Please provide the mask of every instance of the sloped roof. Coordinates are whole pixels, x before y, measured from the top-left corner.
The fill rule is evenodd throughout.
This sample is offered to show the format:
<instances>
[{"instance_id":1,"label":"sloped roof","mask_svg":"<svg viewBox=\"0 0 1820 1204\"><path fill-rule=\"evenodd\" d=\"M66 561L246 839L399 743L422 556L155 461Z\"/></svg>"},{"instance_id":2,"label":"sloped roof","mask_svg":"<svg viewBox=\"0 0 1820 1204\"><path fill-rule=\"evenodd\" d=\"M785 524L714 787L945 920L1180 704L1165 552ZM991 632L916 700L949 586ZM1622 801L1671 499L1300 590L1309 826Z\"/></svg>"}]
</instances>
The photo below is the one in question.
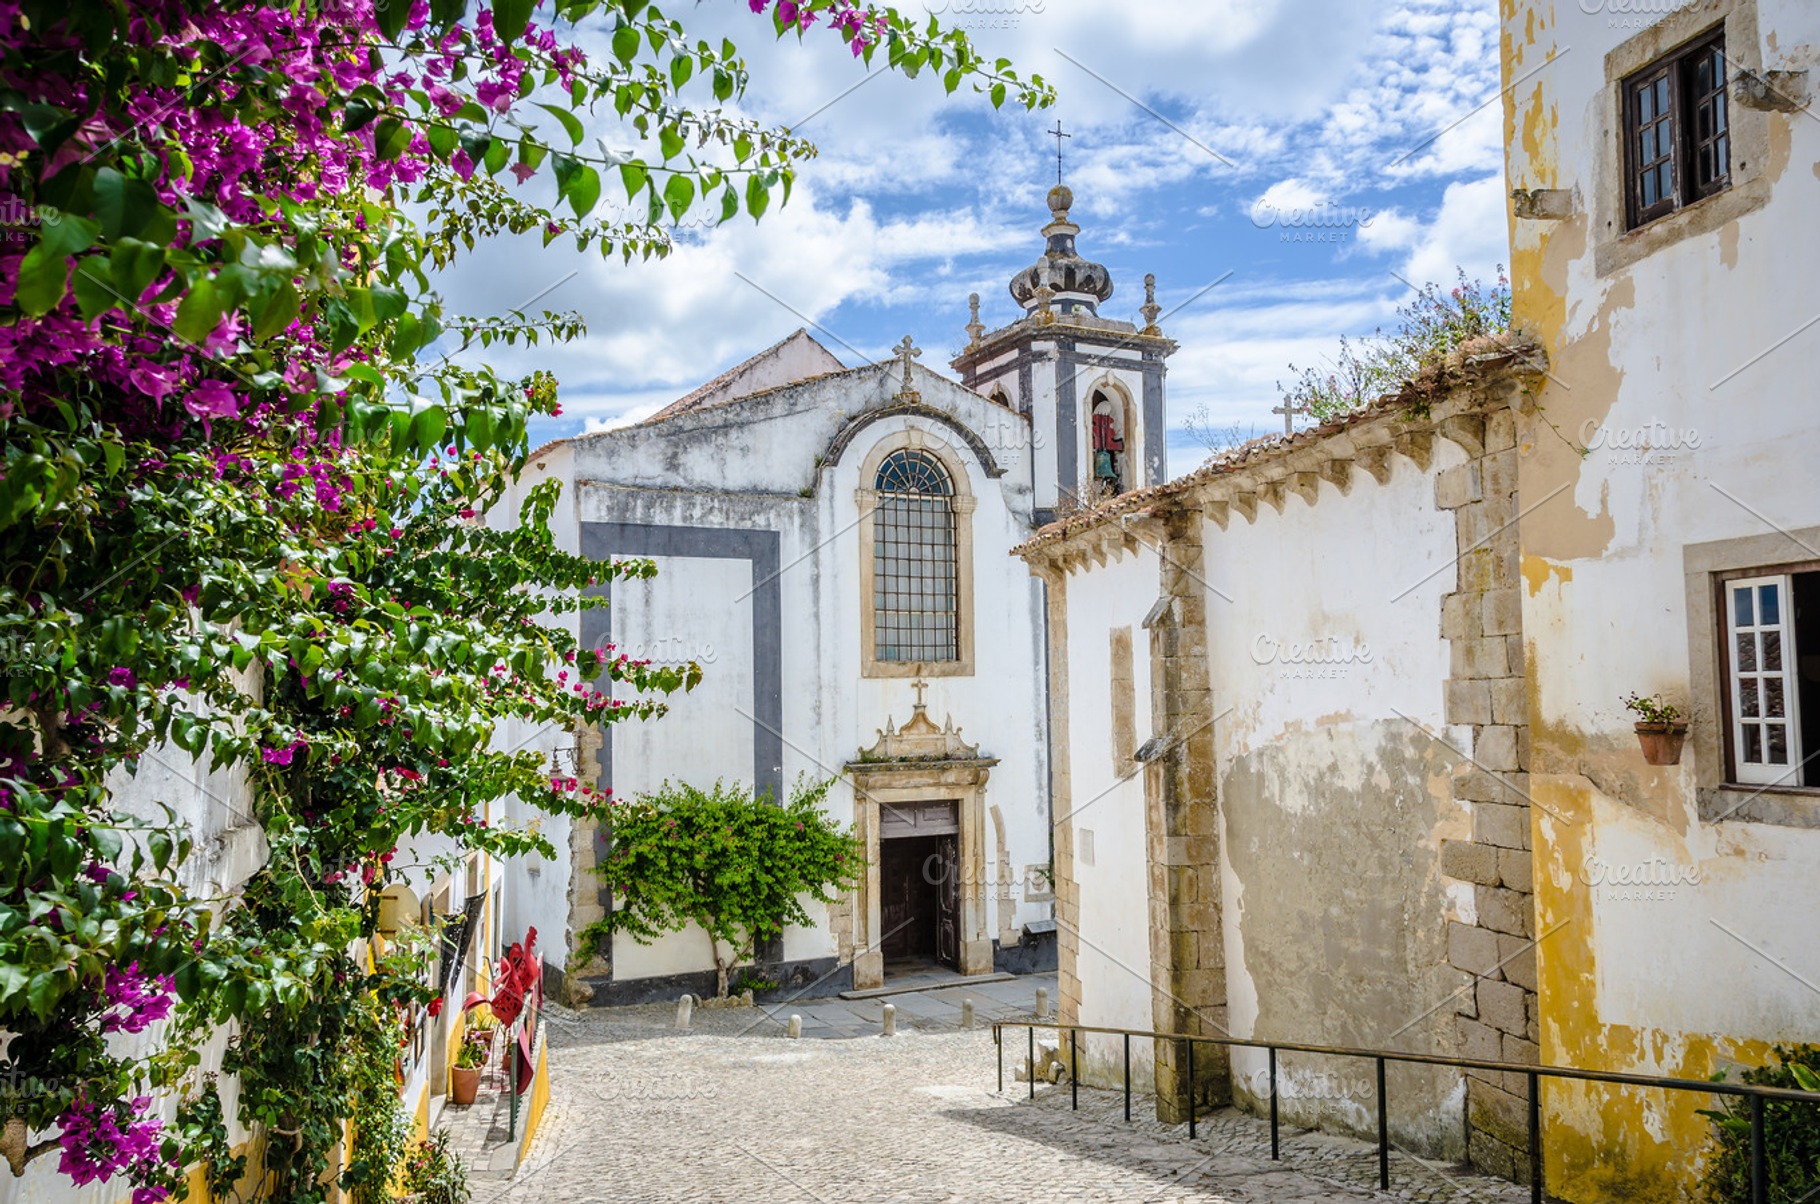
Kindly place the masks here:
<instances>
[{"instance_id":1,"label":"sloped roof","mask_svg":"<svg viewBox=\"0 0 1820 1204\"><path fill-rule=\"evenodd\" d=\"M844 371L846 367L803 328L799 328L784 339L735 366L644 420L648 422L662 420L683 413L725 403L829 373Z\"/></svg>"},{"instance_id":2,"label":"sloped roof","mask_svg":"<svg viewBox=\"0 0 1820 1204\"><path fill-rule=\"evenodd\" d=\"M1125 493L1041 527L1031 538L1011 550L1013 555L1025 555L1125 514L1149 513L1202 484L1274 460L1419 401L1430 399L1435 391L1499 370L1546 371L1545 355L1539 344L1524 335L1509 333L1472 339L1456 348L1446 359L1373 401L1292 434L1275 434L1258 437L1210 456L1200 467L1174 480Z\"/></svg>"}]
</instances>

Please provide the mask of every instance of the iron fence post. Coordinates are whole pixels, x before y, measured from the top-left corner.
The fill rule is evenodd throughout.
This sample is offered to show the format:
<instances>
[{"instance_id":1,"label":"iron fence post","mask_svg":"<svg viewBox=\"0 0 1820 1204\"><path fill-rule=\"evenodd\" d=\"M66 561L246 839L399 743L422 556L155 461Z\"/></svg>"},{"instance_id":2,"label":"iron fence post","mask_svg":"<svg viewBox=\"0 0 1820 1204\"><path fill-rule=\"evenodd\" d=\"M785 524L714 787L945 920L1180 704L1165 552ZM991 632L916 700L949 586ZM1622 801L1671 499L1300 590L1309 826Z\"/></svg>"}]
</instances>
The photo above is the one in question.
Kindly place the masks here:
<instances>
[{"instance_id":1,"label":"iron fence post","mask_svg":"<svg viewBox=\"0 0 1820 1204\"><path fill-rule=\"evenodd\" d=\"M1268 1047L1269 1085L1270 1098L1269 1102L1271 1145L1271 1160L1280 1160L1279 1145L1278 1082L1277 1065L1277 1052L1274 1046Z\"/></svg>"},{"instance_id":2,"label":"iron fence post","mask_svg":"<svg viewBox=\"0 0 1820 1204\"><path fill-rule=\"evenodd\" d=\"M1765 1160L1765 1120L1764 1099L1761 1095L1753 1094L1750 1101L1751 1124L1751 1187L1753 1204L1768 1204L1768 1187Z\"/></svg>"},{"instance_id":3,"label":"iron fence post","mask_svg":"<svg viewBox=\"0 0 1820 1204\"><path fill-rule=\"evenodd\" d=\"M1379 1177L1381 1190L1389 1190L1389 1160L1388 1123L1385 1058L1380 1056L1375 1059L1376 1063L1379 1151Z\"/></svg>"},{"instance_id":4,"label":"iron fence post","mask_svg":"<svg viewBox=\"0 0 1820 1204\"><path fill-rule=\"evenodd\" d=\"M1196 1136L1196 1126L1194 1082L1194 1042L1190 1037L1186 1043L1187 1048L1186 1065L1189 1139L1193 1140Z\"/></svg>"},{"instance_id":5,"label":"iron fence post","mask_svg":"<svg viewBox=\"0 0 1820 1204\"><path fill-rule=\"evenodd\" d=\"M1539 1091L1540 1075L1532 1070L1528 1075L1528 1135L1530 1148L1531 1204L1542 1204L1544 1194L1542 1153L1540 1139L1540 1110Z\"/></svg>"},{"instance_id":6,"label":"iron fence post","mask_svg":"<svg viewBox=\"0 0 1820 1204\"><path fill-rule=\"evenodd\" d=\"M1034 1026L1030 1026L1027 1031L1028 1038L1027 1073L1029 1098L1034 1099Z\"/></svg>"},{"instance_id":7,"label":"iron fence post","mask_svg":"<svg viewBox=\"0 0 1820 1204\"><path fill-rule=\"evenodd\" d=\"M1071 1110L1078 1110L1078 1064L1077 1035L1076 1030L1070 1028L1070 1060Z\"/></svg>"},{"instance_id":8,"label":"iron fence post","mask_svg":"<svg viewBox=\"0 0 1820 1204\"><path fill-rule=\"evenodd\" d=\"M1130 1032L1123 1034L1124 1084L1124 1118L1128 1123L1131 1118L1131 1089L1130 1066Z\"/></svg>"},{"instance_id":9,"label":"iron fence post","mask_svg":"<svg viewBox=\"0 0 1820 1204\"><path fill-rule=\"evenodd\" d=\"M1003 1093L1003 1078L1004 1058L1002 1029L995 1023L994 1030L994 1041L997 1059L997 1089L999 1093Z\"/></svg>"}]
</instances>

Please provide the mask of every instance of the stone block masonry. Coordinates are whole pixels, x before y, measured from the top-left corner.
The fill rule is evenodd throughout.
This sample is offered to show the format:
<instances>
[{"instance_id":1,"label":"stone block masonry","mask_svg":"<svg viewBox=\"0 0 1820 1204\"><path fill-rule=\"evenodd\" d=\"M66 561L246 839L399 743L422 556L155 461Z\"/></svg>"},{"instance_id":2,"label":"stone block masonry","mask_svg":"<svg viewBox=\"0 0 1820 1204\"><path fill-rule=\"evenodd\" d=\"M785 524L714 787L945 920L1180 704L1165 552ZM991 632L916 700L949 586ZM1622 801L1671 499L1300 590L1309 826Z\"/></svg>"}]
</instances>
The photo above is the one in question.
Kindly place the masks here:
<instances>
[{"instance_id":1,"label":"stone block masonry","mask_svg":"<svg viewBox=\"0 0 1820 1204\"><path fill-rule=\"evenodd\" d=\"M1441 599L1440 634L1451 643L1451 675L1445 686L1447 722L1471 732L1469 757L1456 767L1452 793L1474 817L1471 841L1443 841L1440 864L1443 875L1473 885L1475 922L1449 924L1448 962L1472 978L1472 989L1460 992L1455 1004L1461 1057L1537 1063L1535 929L1527 781L1529 740L1522 645L1521 601L1513 569L1519 555L1515 414L1503 405L1483 415L1482 426L1464 438L1444 429L1472 458L1436 477L1436 507L1454 512L1460 550L1454 590ZM1473 1165L1494 1174L1528 1182L1527 1082L1514 1075L1469 1071L1467 1085L1468 1155Z\"/></svg>"},{"instance_id":2,"label":"stone block masonry","mask_svg":"<svg viewBox=\"0 0 1820 1204\"><path fill-rule=\"evenodd\" d=\"M1169 516L1160 556L1160 599L1149 624L1154 758L1144 767L1148 860L1152 882L1149 912L1154 1027L1161 1032L1224 1035L1228 1032L1218 841L1215 824L1213 703L1207 651L1203 549L1199 515L1179 512ZM1190 1082L1185 1042L1157 1042L1155 1077L1158 1120L1185 1121L1191 1097L1199 1110L1231 1101L1230 1061L1223 1046L1198 1045Z\"/></svg>"}]
</instances>

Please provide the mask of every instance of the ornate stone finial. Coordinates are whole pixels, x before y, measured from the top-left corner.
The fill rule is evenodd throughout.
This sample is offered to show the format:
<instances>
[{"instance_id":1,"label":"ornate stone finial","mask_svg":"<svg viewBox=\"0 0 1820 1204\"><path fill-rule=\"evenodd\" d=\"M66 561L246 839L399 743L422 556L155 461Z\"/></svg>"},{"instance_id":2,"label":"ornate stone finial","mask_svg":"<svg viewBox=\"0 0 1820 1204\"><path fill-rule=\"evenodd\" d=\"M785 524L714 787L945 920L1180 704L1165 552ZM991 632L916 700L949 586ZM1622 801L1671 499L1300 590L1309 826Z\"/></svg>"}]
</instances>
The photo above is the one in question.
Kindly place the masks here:
<instances>
[{"instance_id":1,"label":"ornate stone finial","mask_svg":"<svg viewBox=\"0 0 1820 1204\"><path fill-rule=\"evenodd\" d=\"M965 328L969 335L969 350L978 346L985 330L979 316L981 299L979 293L970 293L969 299L970 311L970 321Z\"/></svg>"},{"instance_id":2,"label":"ornate stone finial","mask_svg":"<svg viewBox=\"0 0 1820 1204\"><path fill-rule=\"evenodd\" d=\"M910 335L906 335L895 349L896 355L902 364L902 384L898 396L909 396L913 397L917 395L912 378L912 360L922 354L921 350L915 347Z\"/></svg>"},{"instance_id":3,"label":"ornate stone finial","mask_svg":"<svg viewBox=\"0 0 1820 1204\"><path fill-rule=\"evenodd\" d=\"M1039 322L1049 323L1055 321L1055 315L1052 308L1054 291L1049 285L1045 284L1038 287L1034 293L1038 308L1036 316Z\"/></svg>"},{"instance_id":4,"label":"ornate stone finial","mask_svg":"<svg viewBox=\"0 0 1820 1204\"><path fill-rule=\"evenodd\" d=\"M1160 335L1160 329L1156 323L1162 309L1155 301L1155 273L1147 273L1144 279L1146 300L1140 311L1146 324L1140 333L1147 335Z\"/></svg>"}]
</instances>

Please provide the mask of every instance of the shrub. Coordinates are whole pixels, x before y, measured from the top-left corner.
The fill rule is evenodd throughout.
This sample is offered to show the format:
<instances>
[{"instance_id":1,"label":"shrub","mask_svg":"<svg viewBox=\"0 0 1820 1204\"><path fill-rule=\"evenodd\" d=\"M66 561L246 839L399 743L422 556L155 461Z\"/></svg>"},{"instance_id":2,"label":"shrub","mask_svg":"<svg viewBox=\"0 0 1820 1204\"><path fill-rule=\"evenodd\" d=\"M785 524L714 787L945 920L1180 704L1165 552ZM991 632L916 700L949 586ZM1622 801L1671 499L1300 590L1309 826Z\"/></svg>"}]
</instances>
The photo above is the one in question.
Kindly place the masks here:
<instances>
[{"instance_id":1,"label":"shrub","mask_svg":"<svg viewBox=\"0 0 1820 1204\"><path fill-rule=\"evenodd\" d=\"M1440 365L1457 347L1473 339L1508 332L1511 320L1511 295L1502 266L1496 285L1488 289L1459 271L1458 285L1445 295L1438 284L1428 283L1411 302L1397 309L1397 326L1387 334L1382 328L1356 342L1342 338L1338 355L1329 370L1304 369L1288 388L1279 387L1287 404L1321 422L1380 399L1427 369Z\"/></svg>"},{"instance_id":2,"label":"shrub","mask_svg":"<svg viewBox=\"0 0 1820 1204\"><path fill-rule=\"evenodd\" d=\"M1765 1155L1769 1198L1773 1201L1803 1201L1820 1194L1820 1098L1813 1104L1768 1100L1764 1103ZM1703 1180L1704 1199L1710 1204L1748 1204L1751 1200L1751 1129L1747 1099L1727 1096L1719 1109L1701 1111L1714 1122L1714 1145L1707 1162ZM1779 1065L1744 1069L1740 1078L1747 1084L1820 1092L1820 1045L1800 1045L1791 1047L1777 1046L1772 1050Z\"/></svg>"},{"instance_id":3,"label":"shrub","mask_svg":"<svg viewBox=\"0 0 1820 1204\"><path fill-rule=\"evenodd\" d=\"M801 895L832 904L836 892L856 885L865 864L863 846L820 808L833 781L809 784L800 780L787 803L780 805L739 786L717 782L711 790L666 783L660 790L610 808L612 847L605 861L593 871L614 891L616 909L584 931L583 937L625 931L643 944L695 922L711 937L719 997L727 998L730 969L759 939L779 934L785 925L809 923Z\"/></svg>"}]
</instances>

